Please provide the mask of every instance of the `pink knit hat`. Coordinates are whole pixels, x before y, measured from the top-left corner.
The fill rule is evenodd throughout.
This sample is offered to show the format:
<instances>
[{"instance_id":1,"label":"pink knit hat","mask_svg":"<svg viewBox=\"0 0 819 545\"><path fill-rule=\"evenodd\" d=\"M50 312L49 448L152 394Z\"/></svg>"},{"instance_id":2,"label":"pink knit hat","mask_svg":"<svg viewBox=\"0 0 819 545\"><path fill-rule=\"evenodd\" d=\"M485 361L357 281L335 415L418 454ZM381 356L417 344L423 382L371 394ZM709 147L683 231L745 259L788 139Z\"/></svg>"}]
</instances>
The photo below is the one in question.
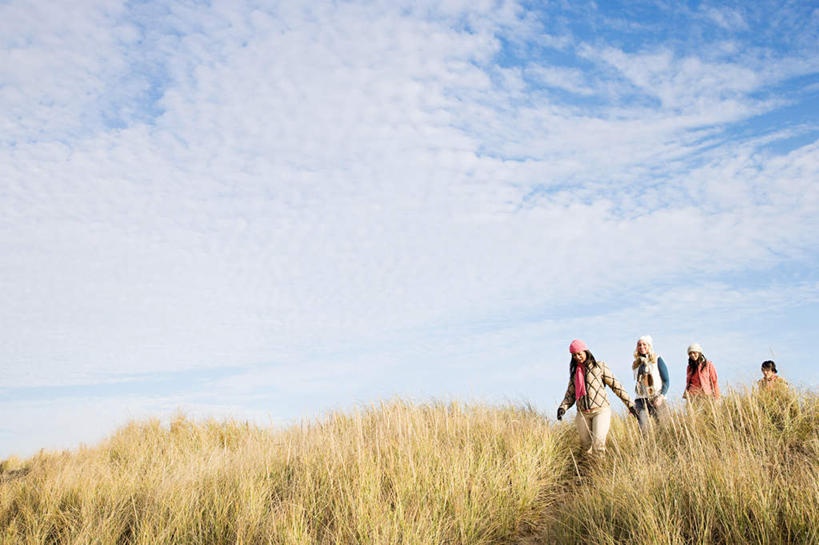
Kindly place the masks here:
<instances>
[{"instance_id":1,"label":"pink knit hat","mask_svg":"<svg viewBox=\"0 0 819 545\"><path fill-rule=\"evenodd\" d=\"M587 346L582 340L576 339L571 342L569 349L570 353L574 354L588 350Z\"/></svg>"}]
</instances>

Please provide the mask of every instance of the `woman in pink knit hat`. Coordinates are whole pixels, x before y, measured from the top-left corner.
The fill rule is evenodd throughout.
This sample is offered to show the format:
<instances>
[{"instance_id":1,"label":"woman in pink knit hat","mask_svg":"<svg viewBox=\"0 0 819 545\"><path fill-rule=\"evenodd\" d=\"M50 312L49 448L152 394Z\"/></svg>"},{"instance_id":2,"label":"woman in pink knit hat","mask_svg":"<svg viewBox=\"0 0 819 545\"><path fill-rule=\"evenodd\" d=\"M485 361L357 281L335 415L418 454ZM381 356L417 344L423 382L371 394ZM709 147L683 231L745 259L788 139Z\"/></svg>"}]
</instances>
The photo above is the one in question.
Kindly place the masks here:
<instances>
[{"instance_id":1,"label":"woman in pink knit hat","mask_svg":"<svg viewBox=\"0 0 819 545\"><path fill-rule=\"evenodd\" d=\"M567 409L577 403L577 413L575 421L584 451L588 453L601 453L605 451L605 444L611 418L611 410L605 390L606 384L621 399L633 416L639 416L629 395L604 362L596 360L584 342L576 339L570 345L569 350L572 355L570 366L570 378L565 396L557 411L557 419L561 420Z\"/></svg>"}]
</instances>

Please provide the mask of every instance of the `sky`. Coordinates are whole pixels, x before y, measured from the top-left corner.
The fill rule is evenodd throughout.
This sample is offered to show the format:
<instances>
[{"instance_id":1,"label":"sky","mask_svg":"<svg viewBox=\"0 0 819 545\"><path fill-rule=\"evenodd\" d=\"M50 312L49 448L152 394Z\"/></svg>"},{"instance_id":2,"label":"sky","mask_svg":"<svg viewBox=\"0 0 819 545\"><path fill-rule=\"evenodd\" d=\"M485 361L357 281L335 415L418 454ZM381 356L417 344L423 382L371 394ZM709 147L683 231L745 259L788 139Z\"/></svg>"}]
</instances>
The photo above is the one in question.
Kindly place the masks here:
<instances>
[{"instance_id":1,"label":"sky","mask_svg":"<svg viewBox=\"0 0 819 545\"><path fill-rule=\"evenodd\" d=\"M819 6L814 2L523 2L502 0L211 2L0 0L0 412L0 458L96 444L132 419L233 418L275 428L398 397L421 403L432 401L530 404L552 419L568 383L569 343L577 337L632 391L631 356L638 337L648 333L670 369L670 400L679 402L684 386L687 345L697 341L717 368L722 389L752 386L763 360L775 358L781 375L799 389L819 386L819 45Z\"/></svg>"}]
</instances>

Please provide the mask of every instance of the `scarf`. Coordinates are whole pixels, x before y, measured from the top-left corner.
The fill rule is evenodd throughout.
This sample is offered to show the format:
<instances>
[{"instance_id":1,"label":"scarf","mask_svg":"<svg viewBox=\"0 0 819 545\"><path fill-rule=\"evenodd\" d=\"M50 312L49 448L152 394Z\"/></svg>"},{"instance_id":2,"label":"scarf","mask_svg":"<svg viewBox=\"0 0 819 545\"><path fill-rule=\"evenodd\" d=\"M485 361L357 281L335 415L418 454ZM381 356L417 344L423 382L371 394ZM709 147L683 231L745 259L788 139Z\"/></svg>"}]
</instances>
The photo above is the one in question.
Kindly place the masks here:
<instances>
[{"instance_id":1,"label":"scarf","mask_svg":"<svg viewBox=\"0 0 819 545\"><path fill-rule=\"evenodd\" d=\"M577 364L575 374L574 380L575 384L575 400L577 401L582 397L587 395L585 384L585 364Z\"/></svg>"},{"instance_id":2,"label":"scarf","mask_svg":"<svg viewBox=\"0 0 819 545\"><path fill-rule=\"evenodd\" d=\"M642 365L645 365L657 363L659 358L655 353L643 355L635 354L635 358L633 362L632 369L635 370Z\"/></svg>"}]
</instances>

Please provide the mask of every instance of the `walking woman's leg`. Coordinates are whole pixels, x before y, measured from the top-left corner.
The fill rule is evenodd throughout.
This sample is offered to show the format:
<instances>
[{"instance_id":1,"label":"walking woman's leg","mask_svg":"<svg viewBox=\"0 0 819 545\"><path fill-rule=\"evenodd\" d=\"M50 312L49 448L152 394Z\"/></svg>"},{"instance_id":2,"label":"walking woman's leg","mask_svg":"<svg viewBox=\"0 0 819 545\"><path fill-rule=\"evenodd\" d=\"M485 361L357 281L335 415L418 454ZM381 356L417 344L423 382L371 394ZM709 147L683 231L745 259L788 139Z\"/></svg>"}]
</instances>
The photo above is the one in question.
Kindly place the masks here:
<instances>
[{"instance_id":1,"label":"walking woman's leg","mask_svg":"<svg viewBox=\"0 0 819 545\"><path fill-rule=\"evenodd\" d=\"M591 425L581 412L578 408L575 423L579 435L582 451L590 451L592 444L592 434Z\"/></svg>"},{"instance_id":2,"label":"walking woman's leg","mask_svg":"<svg viewBox=\"0 0 819 545\"><path fill-rule=\"evenodd\" d=\"M664 423L669 416L669 411L667 402L663 399L662 403L658 406L654 407L654 411L653 413L655 420L659 423Z\"/></svg>"},{"instance_id":3,"label":"walking woman's leg","mask_svg":"<svg viewBox=\"0 0 819 545\"><path fill-rule=\"evenodd\" d=\"M646 399L642 398L638 398L635 402L635 406L638 413L638 423L641 430L645 430L649 424L650 412L649 408L650 404Z\"/></svg>"},{"instance_id":4,"label":"walking woman's leg","mask_svg":"<svg viewBox=\"0 0 819 545\"><path fill-rule=\"evenodd\" d=\"M607 407L600 410L594 417L592 421L592 449L596 452L603 453L606 449L606 438L610 427L611 417L611 407Z\"/></svg>"}]
</instances>

